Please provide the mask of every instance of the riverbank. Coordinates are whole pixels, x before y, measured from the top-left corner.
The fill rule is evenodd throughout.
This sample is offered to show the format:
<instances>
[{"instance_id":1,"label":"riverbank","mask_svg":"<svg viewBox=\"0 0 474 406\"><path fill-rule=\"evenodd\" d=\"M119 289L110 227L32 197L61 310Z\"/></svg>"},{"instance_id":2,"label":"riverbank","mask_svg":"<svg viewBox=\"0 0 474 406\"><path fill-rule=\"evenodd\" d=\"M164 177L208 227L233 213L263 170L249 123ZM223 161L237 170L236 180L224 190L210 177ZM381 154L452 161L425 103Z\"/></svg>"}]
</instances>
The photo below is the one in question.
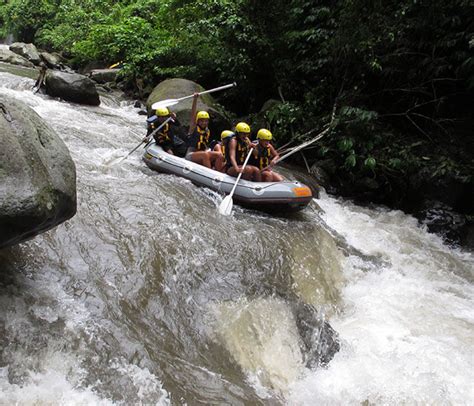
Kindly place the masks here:
<instances>
[{"instance_id":1,"label":"riverbank","mask_svg":"<svg viewBox=\"0 0 474 406\"><path fill-rule=\"evenodd\" d=\"M449 243L462 246L470 250L474 249L474 166L474 138L469 129L468 123L464 123L456 129L457 137L429 139L412 134L409 136L385 137L383 144L372 148L370 154L376 162L372 168L365 168L362 162L357 170L348 171L342 156L328 154L324 157L318 157L318 152L311 151L305 154L312 171L318 176L324 186L330 193L351 199L360 204L367 205L374 204L383 205L392 209L398 209L413 215L432 232L439 234ZM323 142L321 148L327 145Z\"/></svg>"}]
</instances>

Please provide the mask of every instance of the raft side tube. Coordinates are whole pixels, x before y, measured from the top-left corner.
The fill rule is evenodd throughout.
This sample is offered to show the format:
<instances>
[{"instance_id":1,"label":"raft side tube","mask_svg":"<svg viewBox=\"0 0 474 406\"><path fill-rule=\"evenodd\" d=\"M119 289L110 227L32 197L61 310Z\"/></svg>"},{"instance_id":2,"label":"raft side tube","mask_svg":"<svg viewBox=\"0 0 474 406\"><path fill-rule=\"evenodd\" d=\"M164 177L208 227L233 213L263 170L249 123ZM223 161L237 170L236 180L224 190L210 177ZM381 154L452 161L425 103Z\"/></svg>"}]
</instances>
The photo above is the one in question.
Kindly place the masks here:
<instances>
[{"instance_id":1,"label":"raft side tube","mask_svg":"<svg viewBox=\"0 0 474 406\"><path fill-rule=\"evenodd\" d=\"M280 212L289 211L298 211L303 209L309 204L313 197L310 188L297 181L267 182L254 182L241 179L237 186L233 197L236 202L242 205L266 211L276 211ZM167 153L153 142L145 151L143 159L147 166L156 171L176 175L187 179L200 186L204 186L216 191L229 194L235 184L236 178L190 161Z\"/></svg>"}]
</instances>

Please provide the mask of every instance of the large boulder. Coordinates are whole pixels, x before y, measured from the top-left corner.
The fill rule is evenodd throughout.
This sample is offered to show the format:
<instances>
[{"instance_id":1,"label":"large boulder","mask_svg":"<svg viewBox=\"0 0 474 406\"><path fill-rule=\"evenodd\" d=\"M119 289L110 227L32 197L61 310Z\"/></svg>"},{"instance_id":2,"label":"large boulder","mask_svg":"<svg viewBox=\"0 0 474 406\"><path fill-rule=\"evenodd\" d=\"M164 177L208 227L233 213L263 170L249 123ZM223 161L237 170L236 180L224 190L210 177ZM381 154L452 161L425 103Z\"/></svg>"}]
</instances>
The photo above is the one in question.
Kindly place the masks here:
<instances>
[{"instance_id":1,"label":"large boulder","mask_svg":"<svg viewBox=\"0 0 474 406\"><path fill-rule=\"evenodd\" d=\"M196 92L201 92L205 90L201 85L189 80L176 78L174 79L167 79L156 86L148 98L146 104L149 113L152 114L151 107L155 102L167 99L175 99L191 95ZM211 117L209 127L213 133L218 134L225 129L230 129L230 115L226 112L222 106L218 105L211 95L206 94L199 97L197 106L198 110L204 110L208 111ZM187 129L190 121L192 104L192 97L170 107L170 110L176 113L177 117L184 129Z\"/></svg>"},{"instance_id":2,"label":"large boulder","mask_svg":"<svg viewBox=\"0 0 474 406\"><path fill-rule=\"evenodd\" d=\"M15 65L19 65L27 67L34 67L34 64L23 57L15 53L8 49L0 47L0 61L8 63Z\"/></svg>"},{"instance_id":3,"label":"large boulder","mask_svg":"<svg viewBox=\"0 0 474 406\"><path fill-rule=\"evenodd\" d=\"M55 97L59 97L67 101L83 104L92 105L96 106L100 104L100 99L94 81L83 75L49 70L46 74L45 83L46 93L51 96Z\"/></svg>"},{"instance_id":4,"label":"large boulder","mask_svg":"<svg viewBox=\"0 0 474 406\"><path fill-rule=\"evenodd\" d=\"M48 125L27 105L8 96L0 94L0 248L10 246L31 238L55 226L72 217L76 212L76 176L74 164L64 143Z\"/></svg>"},{"instance_id":5,"label":"large boulder","mask_svg":"<svg viewBox=\"0 0 474 406\"><path fill-rule=\"evenodd\" d=\"M28 44L20 42L15 42L8 47L13 52L23 57L31 62L35 65L39 65L41 58L35 45L30 43Z\"/></svg>"}]
</instances>

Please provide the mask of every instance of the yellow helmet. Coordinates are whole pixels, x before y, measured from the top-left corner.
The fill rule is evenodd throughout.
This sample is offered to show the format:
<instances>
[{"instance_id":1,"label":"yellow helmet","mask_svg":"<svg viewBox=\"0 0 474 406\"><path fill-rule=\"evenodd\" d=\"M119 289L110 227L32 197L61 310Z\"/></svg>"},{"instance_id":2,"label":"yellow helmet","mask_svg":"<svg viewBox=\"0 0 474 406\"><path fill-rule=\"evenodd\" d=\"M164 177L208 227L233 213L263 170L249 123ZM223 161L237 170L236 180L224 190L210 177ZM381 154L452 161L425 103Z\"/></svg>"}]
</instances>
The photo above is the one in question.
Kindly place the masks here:
<instances>
[{"instance_id":1,"label":"yellow helmet","mask_svg":"<svg viewBox=\"0 0 474 406\"><path fill-rule=\"evenodd\" d=\"M196 121L200 119L209 119L210 117L208 112L206 111L199 111L196 116Z\"/></svg>"},{"instance_id":2,"label":"yellow helmet","mask_svg":"<svg viewBox=\"0 0 474 406\"><path fill-rule=\"evenodd\" d=\"M272 140L272 134L269 130L265 129L260 129L257 134L257 139L268 140Z\"/></svg>"},{"instance_id":3,"label":"yellow helmet","mask_svg":"<svg viewBox=\"0 0 474 406\"><path fill-rule=\"evenodd\" d=\"M160 108L156 109L156 116L161 117L168 116L170 113L168 109L169 108L163 107L158 107Z\"/></svg>"},{"instance_id":4,"label":"yellow helmet","mask_svg":"<svg viewBox=\"0 0 474 406\"><path fill-rule=\"evenodd\" d=\"M223 139L234 135L234 133L232 131L228 130L224 130L223 132L222 130L221 136L221 140L223 140Z\"/></svg>"},{"instance_id":5,"label":"yellow helmet","mask_svg":"<svg viewBox=\"0 0 474 406\"><path fill-rule=\"evenodd\" d=\"M243 122L239 122L235 127L235 131L241 133L250 133L250 127L247 123Z\"/></svg>"}]
</instances>

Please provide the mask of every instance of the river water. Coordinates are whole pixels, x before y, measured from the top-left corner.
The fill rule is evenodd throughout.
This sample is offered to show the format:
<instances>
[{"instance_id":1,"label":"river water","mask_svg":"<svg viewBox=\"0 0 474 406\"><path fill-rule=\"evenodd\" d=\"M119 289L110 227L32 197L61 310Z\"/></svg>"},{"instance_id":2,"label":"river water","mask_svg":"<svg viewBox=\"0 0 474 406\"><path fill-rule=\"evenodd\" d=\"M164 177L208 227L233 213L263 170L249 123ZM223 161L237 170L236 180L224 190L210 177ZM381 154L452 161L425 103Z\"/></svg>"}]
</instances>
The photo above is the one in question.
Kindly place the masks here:
<instances>
[{"instance_id":1,"label":"river water","mask_svg":"<svg viewBox=\"0 0 474 406\"><path fill-rule=\"evenodd\" d=\"M107 165L136 147L144 131L144 119L130 103L103 96L99 108L75 105L30 92L34 81L0 72L0 91L25 102L53 127L69 148L77 169L78 212L71 220L21 245L0 251L0 404L98 404L203 404L317 405L473 404L474 255L445 245L441 239L420 227L415 219L398 211L381 208L364 208L324 194L301 213L285 219L235 207L233 217L225 218L216 215L221 196L180 178L151 171L141 162L140 150L121 164ZM317 311L314 316L328 321L339 337L340 349L326 366L308 366L294 308L295 302L311 304ZM316 349L319 334L312 335Z\"/></svg>"}]
</instances>

